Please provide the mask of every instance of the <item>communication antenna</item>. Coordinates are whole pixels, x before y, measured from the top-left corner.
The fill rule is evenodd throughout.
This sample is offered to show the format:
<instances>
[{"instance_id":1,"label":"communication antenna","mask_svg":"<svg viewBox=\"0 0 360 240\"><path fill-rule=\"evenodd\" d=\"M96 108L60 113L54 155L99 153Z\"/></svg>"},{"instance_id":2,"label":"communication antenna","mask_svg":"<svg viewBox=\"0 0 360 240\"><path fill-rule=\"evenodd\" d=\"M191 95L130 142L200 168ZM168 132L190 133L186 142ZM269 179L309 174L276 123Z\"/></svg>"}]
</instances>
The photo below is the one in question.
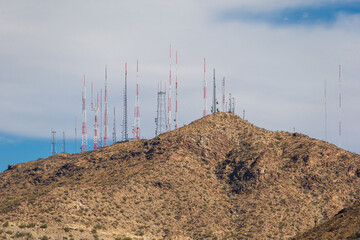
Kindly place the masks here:
<instances>
[{"instance_id":1,"label":"communication antenna","mask_svg":"<svg viewBox=\"0 0 360 240\"><path fill-rule=\"evenodd\" d=\"M56 142L55 138L56 130L55 132L52 128L51 131L51 155L55 155L56 153L56 144L55 140Z\"/></svg>"},{"instance_id":2,"label":"communication antenna","mask_svg":"<svg viewBox=\"0 0 360 240\"><path fill-rule=\"evenodd\" d=\"M175 111L175 129L179 128L178 127L178 73L177 75L178 71L178 53L176 50L176 85L175 83L176 90L175 95L176 93Z\"/></svg>"},{"instance_id":3,"label":"communication antenna","mask_svg":"<svg viewBox=\"0 0 360 240\"><path fill-rule=\"evenodd\" d=\"M123 105L124 103L123 110L123 121L122 128L123 126L122 135L122 140L124 141L128 141L127 123L128 119L127 112L127 63L125 63L125 71L124 90L124 94Z\"/></svg>"},{"instance_id":4,"label":"communication antenna","mask_svg":"<svg viewBox=\"0 0 360 240\"><path fill-rule=\"evenodd\" d=\"M232 113L235 114L235 99L233 96L232 101Z\"/></svg>"},{"instance_id":5,"label":"communication antenna","mask_svg":"<svg viewBox=\"0 0 360 240\"><path fill-rule=\"evenodd\" d=\"M171 102L172 83L171 80L171 44L170 47L170 59L169 63L170 67L169 76L169 85L168 102L168 131L171 131Z\"/></svg>"},{"instance_id":6,"label":"communication antenna","mask_svg":"<svg viewBox=\"0 0 360 240\"><path fill-rule=\"evenodd\" d=\"M203 116L204 118L207 114L207 90L206 73L206 60L204 57L204 71L203 88L203 98L204 102L203 109Z\"/></svg>"},{"instance_id":7,"label":"communication antenna","mask_svg":"<svg viewBox=\"0 0 360 240\"><path fill-rule=\"evenodd\" d=\"M135 139L139 139L141 138L140 125L140 117L139 100L139 96L138 79L138 62L137 60L137 64L136 81L136 97L135 101L134 118L134 127L133 138Z\"/></svg>"},{"instance_id":8,"label":"communication antenna","mask_svg":"<svg viewBox=\"0 0 360 240\"><path fill-rule=\"evenodd\" d=\"M341 123L342 117L342 101L341 103L342 98L341 93L342 95L341 82L341 65L339 65L339 147L341 147L342 143L341 139L342 133L342 121Z\"/></svg>"},{"instance_id":9,"label":"communication antenna","mask_svg":"<svg viewBox=\"0 0 360 240\"><path fill-rule=\"evenodd\" d=\"M155 119L156 126L155 133L156 136L160 135L160 134L165 132L167 129L166 107L166 84L163 92L162 87L162 83L158 83L157 103L157 115Z\"/></svg>"},{"instance_id":10,"label":"communication antenna","mask_svg":"<svg viewBox=\"0 0 360 240\"><path fill-rule=\"evenodd\" d=\"M87 128L86 111L86 93L85 78L85 74L83 77L83 83L82 100L82 137L82 141L81 152L84 152L88 150L87 137Z\"/></svg>"},{"instance_id":11,"label":"communication antenna","mask_svg":"<svg viewBox=\"0 0 360 240\"><path fill-rule=\"evenodd\" d=\"M223 77L222 86L222 111L225 112L225 77Z\"/></svg>"},{"instance_id":12,"label":"communication antenna","mask_svg":"<svg viewBox=\"0 0 360 240\"><path fill-rule=\"evenodd\" d=\"M104 92L105 96L104 95L104 100L105 106L104 104L105 109L104 118L104 136L103 145L105 148L108 144L108 120L107 103L107 66L105 66L105 88Z\"/></svg>"},{"instance_id":13,"label":"communication antenna","mask_svg":"<svg viewBox=\"0 0 360 240\"><path fill-rule=\"evenodd\" d=\"M65 132L63 132L63 139L62 148L62 152L65 153L66 151L66 143Z\"/></svg>"},{"instance_id":14,"label":"communication antenna","mask_svg":"<svg viewBox=\"0 0 360 240\"><path fill-rule=\"evenodd\" d=\"M216 89L215 74L215 67L213 70L213 100L212 113L218 112L217 111L217 106L216 93Z\"/></svg>"},{"instance_id":15,"label":"communication antenna","mask_svg":"<svg viewBox=\"0 0 360 240\"><path fill-rule=\"evenodd\" d=\"M98 147L102 148L101 147L103 146L102 142L103 142L103 116L102 105L103 107L102 98L103 100L102 93L102 87L100 90L100 124L99 122L100 130L100 137L98 145Z\"/></svg>"},{"instance_id":16,"label":"communication antenna","mask_svg":"<svg viewBox=\"0 0 360 240\"><path fill-rule=\"evenodd\" d=\"M115 112L115 108L114 106L114 110L113 125L113 143L116 143L116 125Z\"/></svg>"},{"instance_id":17,"label":"communication antenna","mask_svg":"<svg viewBox=\"0 0 360 240\"><path fill-rule=\"evenodd\" d=\"M325 79L324 84L324 108L325 118L324 120L325 124L325 141L327 141L327 82Z\"/></svg>"},{"instance_id":18,"label":"communication antenna","mask_svg":"<svg viewBox=\"0 0 360 240\"><path fill-rule=\"evenodd\" d=\"M229 112L232 112L232 100L231 93L229 93Z\"/></svg>"},{"instance_id":19,"label":"communication antenna","mask_svg":"<svg viewBox=\"0 0 360 240\"><path fill-rule=\"evenodd\" d=\"M77 118L75 115L75 153L77 153Z\"/></svg>"},{"instance_id":20,"label":"communication antenna","mask_svg":"<svg viewBox=\"0 0 360 240\"><path fill-rule=\"evenodd\" d=\"M98 149L99 145L98 138L98 132L99 124L98 120L99 104L99 92L97 92L97 97L95 106L92 104L93 107L92 110L95 114L94 119L94 135L93 148L94 150Z\"/></svg>"}]
</instances>

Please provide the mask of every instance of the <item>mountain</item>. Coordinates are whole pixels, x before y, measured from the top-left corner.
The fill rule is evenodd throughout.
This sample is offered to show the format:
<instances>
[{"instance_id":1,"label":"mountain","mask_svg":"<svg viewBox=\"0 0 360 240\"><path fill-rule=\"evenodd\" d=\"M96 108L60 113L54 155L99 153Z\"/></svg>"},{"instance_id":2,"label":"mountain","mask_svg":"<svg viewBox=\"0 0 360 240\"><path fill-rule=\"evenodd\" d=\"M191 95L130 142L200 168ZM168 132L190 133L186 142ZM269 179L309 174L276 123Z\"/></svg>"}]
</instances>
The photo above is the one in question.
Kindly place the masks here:
<instances>
[{"instance_id":1,"label":"mountain","mask_svg":"<svg viewBox=\"0 0 360 240\"><path fill-rule=\"evenodd\" d=\"M335 216L310 230L300 235L292 240L302 239L300 240L321 239L334 239L332 240L344 239L351 240L356 239L360 239L360 201L358 201L351 206L344 209L337 213Z\"/></svg>"},{"instance_id":2,"label":"mountain","mask_svg":"<svg viewBox=\"0 0 360 240\"><path fill-rule=\"evenodd\" d=\"M45 159L9 166L8 170L0 174L0 238L39 239L245 239L287 239L324 222L344 208L355 202L360 197L360 156L338 148L331 144L296 133L269 131L255 126L231 113L216 113L200 119L186 126L148 140L121 142L93 151L77 154L59 154Z\"/></svg>"}]
</instances>

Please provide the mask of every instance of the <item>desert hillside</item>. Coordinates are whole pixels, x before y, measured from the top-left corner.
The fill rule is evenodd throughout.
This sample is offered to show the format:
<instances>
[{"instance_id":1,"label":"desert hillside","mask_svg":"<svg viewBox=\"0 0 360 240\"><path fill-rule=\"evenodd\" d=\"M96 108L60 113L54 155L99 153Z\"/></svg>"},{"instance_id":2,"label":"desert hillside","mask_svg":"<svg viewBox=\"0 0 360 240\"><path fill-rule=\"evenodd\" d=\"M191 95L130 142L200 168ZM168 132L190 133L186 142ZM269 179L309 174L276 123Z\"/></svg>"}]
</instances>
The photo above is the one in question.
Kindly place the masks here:
<instances>
[{"instance_id":1,"label":"desert hillside","mask_svg":"<svg viewBox=\"0 0 360 240\"><path fill-rule=\"evenodd\" d=\"M11 166L0 175L0 239L157 239L287 239L323 223L341 210L355 202L360 196L360 156L340 149L331 144L296 133L274 132L257 127L230 113L215 113L181 128L161 135L149 140L122 142L94 151L77 154L60 154L44 159Z\"/></svg>"}]
</instances>

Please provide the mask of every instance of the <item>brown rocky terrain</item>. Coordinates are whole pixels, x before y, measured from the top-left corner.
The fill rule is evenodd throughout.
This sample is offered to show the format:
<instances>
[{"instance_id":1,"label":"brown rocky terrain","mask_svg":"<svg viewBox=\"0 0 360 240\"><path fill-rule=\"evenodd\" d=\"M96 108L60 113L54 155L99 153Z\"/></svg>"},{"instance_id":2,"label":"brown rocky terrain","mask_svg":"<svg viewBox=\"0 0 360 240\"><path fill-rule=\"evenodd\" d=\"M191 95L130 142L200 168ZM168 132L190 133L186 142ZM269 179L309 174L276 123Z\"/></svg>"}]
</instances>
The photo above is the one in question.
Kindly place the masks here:
<instances>
[{"instance_id":1,"label":"brown rocky terrain","mask_svg":"<svg viewBox=\"0 0 360 240\"><path fill-rule=\"evenodd\" d=\"M324 222L344 208L355 202L360 196L360 156L338 148L331 144L296 133L274 132L259 128L230 113L215 113L176 130L163 134L150 140L123 142L94 151L77 154L60 154L44 159L11 166L0 175L0 239L178 239L287 239Z\"/></svg>"},{"instance_id":2,"label":"brown rocky terrain","mask_svg":"<svg viewBox=\"0 0 360 240\"><path fill-rule=\"evenodd\" d=\"M344 209L339 212L335 216L310 230L300 235L292 240L310 240L320 239L324 240L327 239L338 240L342 239L351 240L360 239L360 201L358 201L350 207Z\"/></svg>"}]
</instances>

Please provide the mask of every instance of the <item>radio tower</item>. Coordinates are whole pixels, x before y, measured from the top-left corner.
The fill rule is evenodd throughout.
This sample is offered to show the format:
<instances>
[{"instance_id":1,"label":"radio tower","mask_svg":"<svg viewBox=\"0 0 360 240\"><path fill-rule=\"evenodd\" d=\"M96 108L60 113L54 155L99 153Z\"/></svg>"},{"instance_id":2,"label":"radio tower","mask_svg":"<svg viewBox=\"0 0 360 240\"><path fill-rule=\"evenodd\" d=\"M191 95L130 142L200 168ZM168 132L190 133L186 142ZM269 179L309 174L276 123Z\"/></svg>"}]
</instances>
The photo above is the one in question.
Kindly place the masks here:
<instances>
[{"instance_id":1,"label":"radio tower","mask_svg":"<svg viewBox=\"0 0 360 240\"><path fill-rule=\"evenodd\" d=\"M324 86L324 107L325 119L324 118L325 122L324 120L325 126L325 141L327 141L327 83L325 79Z\"/></svg>"},{"instance_id":2,"label":"radio tower","mask_svg":"<svg viewBox=\"0 0 360 240\"><path fill-rule=\"evenodd\" d=\"M62 152L65 153L66 151L66 143L65 132L63 132L63 139L62 148Z\"/></svg>"},{"instance_id":3,"label":"radio tower","mask_svg":"<svg viewBox=\"0 0 360 240\"><path fill-rule=\"evenodd\" d=\"M113 126L113 143L116 143L116 125L115 114L116 116L115 112L115 108L114 106L114 111Z\"/></svg>"},{"instance_id":4,"label":"radio tower","mask_svg":"<svg viewBox=\"0 0 360 240\"><path fill-rule=\"evenodd\" d=\"M225 112L225 77L223 77L222 86L222 111Z\"/></svg>"},{"instance_id":5,"label":"radio tower","mask_svg":"<svg viewBox=\"0 0 360 240\"><path fill-rule=\"evenodd\" d=\"M52 128L51 131L51 155L55 155L56 153L56 145L55 138L56 130L55 132Z\"/></svg>"},{"instance_id":6,"label":"radio tower","mask_svg":"<svg viewBox=\"0 0 360 240\"><path fill-rule=\"evenodd\" d=\"M104 101L105 112L104 115L104 136L103 145L105 148L108 144L108 122L107 105L107 67L105 67L105 85L104 96L105 94Z\"/></svg>"},{"instance_id":7,"label":"radio tower","mask_svg":"<svg viewBox=\"0 0 360 240\"><path fill-rule=\"evenodd\" d=\"M75 153L77 153L77 118L75 115Z\"/></svg>"},{"instance_id":8,"label":"radio tower","mask_svg":"<svg viewBox=\"0 0 360 240\"><path fill-rule=\"evenodd\" d=\"M92 112L93 110L95 114L94 121L94 139L93 148L94 150L98 149L99 144L98 139L98 130L99 124L98 120L99 104L99 92L97 92L97 97L95 107L92 102L92 104L90 105L94 106L92 108Z\"/></svg>"},{"instance_id":9,"label":"radio tower","mask_svg":"<svg viewBox=\"0 0 360 240\"><path fill-rule=\"evenodd\" d=\"M140 131L140 118L139 101L139 96L138 79L138 60L137 62L136 80L136 97L135 102L134 119L134 125L133 138L135 139L139 139L141 138Z\"/></svg>"},{"instance_id":10,"label":"radio tower","mask_svg":"<svg viewBox=\"0 0 360 240\"><path fill-rule=\"evenodd\" d=\"M163 84L159 83L161 84L158 84L158 88L157 107L157 116L155 119L156 127L155 131L155 135L157 136L166 131L167 129L166 108L166 90L164 90L163 92L161 85ZM166 85L165 88L166 89Z\"/></svg>"},{"instance_id":11,"label":"radio tower","mask_svg":"<svg viewBox=\"0 0 360 240\"><path fill-rule=\"evenodd\" d=\"M342 106L341 99L342 101L341 93L342 95L341 86L341 65L339 65L339 147L341 147L342 143L341 139L342 127L341 119L342 111Z\"/></svg>"},{"instance_id":12,"label":"radio tower","mask_svg":"<svg viewBox=\"0 0 360 240\"><path fill-rule=\"evenodd\" d=\"M213 69L213 100L212 113L213 113L217 112L217 108L216 104L217 106L216 93L216 89L215 74L215 69Z\"/></svg>"},{"instance_id":13,"label":"radio tower","mask_svg":"<svg viewBox=\"0 0 360 240\"><path fill-rule=\"evenodd\" d=\"M127 123L127 89L127 63L125 63L125 79L124 94L123 105L124 103L123 121L122 128L123 126L122 135L122 139L123 141L127 141L128 140Z\"/></svg>"},{"instance_id":14,"label":"radio tower","mask_svg":"<svg viewBox=\"0 0 360 240\"><path fill-rule=\"evenodd\" d=\"M171 131L171 89L172 91L171 86L172 86L171 77L171 44L170 47L170 62L169 60L170 65L169 80L169 85L168 102L168 131Z\"/></svg>"},{"instance_id":15,"label":"radio tower","mask_svg":"<svg viewBox=\"0 0 360 240\"><path fill-rule=\"evenodd\" d=\"M176 81L175 85L176 89L175 95L176 94L175 110L175 129L179 128L178 127L178 77L177 73L178 67L177 69L178 55L176 50Z\"/></svg>"},{"instance_id":16,"label":"radio tower","mask_svg":"<svg viewBox=\"0 0 360 240\"><path fill-rule=\"evenodd\" d=\"M207 114L207 90L206 73L206 60L204 57L204 73L203 90L203 98L204 102L203 109L203 116L204 118Z\"/></svg>"},{"instance_id":17,"label":"radio tower","mask_svg":"<svg viewBox=\"0 0 360 240\"><path fill-rule=\"evenodd\" d=\"M100 128L100 136L98 144L98 147L102 148L100 147L104 146L102 145L103 135L103 116L102 105L103 107L102 100L103 100L102 93L102 87L100 90L100 109L99 107L100 113L100 117L99 121L100 120L99 124Z\"/></svg>"},{"instance_id":18,"label":"radio tower","mask_svg":"<svg viewBox=\"0 0 360 240\"><path fill-rule=\"evenodd\" d=\"M84 152L88 150L87 139L87 129L86 112L86 93L85 78L85 74L83 77L83 83L82 100L82 137L82 141L81 152Z\"/></svg>"}]
</instances>

